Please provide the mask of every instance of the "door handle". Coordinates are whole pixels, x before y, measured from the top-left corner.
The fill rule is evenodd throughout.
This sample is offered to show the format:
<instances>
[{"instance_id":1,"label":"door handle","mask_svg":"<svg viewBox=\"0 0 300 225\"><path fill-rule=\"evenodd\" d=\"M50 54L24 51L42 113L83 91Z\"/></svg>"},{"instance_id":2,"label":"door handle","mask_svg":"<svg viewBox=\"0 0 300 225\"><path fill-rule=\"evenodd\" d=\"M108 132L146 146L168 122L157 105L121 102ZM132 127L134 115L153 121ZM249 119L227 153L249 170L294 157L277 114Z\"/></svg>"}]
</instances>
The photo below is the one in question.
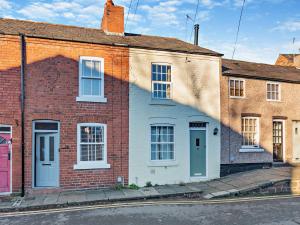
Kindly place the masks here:
<instances>
[{"instance_id":1,"label":"door handle","mask_svg":"<svg viewBox=\"0 0 300 225\"><path fill-rule=\"evenodd\" d=\"M11 153L9 151L8 156L8 160L11 160Z\"/></svg>"}]
</instances>

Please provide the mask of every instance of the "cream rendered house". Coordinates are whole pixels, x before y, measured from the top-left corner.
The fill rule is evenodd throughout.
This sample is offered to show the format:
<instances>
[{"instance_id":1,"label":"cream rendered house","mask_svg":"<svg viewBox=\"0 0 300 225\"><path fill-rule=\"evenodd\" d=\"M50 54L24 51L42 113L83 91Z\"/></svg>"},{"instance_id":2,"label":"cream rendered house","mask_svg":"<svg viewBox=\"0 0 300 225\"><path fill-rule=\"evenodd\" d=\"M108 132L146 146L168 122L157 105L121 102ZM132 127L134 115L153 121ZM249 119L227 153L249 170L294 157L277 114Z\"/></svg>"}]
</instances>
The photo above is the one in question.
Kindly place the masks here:
<instances>
[{"instance_id":1,"label":"cream rendered house","mask_svg":"<svg viewBox=\"0 0 300 225\"><path fill-rule=\"evenodd\" d=\"M218 178L220 173L220 83L221 55L212 51L197 46L182 42L185 46L180 48L177 40L171 39L162 46L155 46L156 49L146 49L130 48L130 57L129 61L130 69L129 78L130 82L129 97L129 184L133 183L143 187L148 181L153 185L171 184L176 183L202 181Z\"/></svg>"}]
</instances>

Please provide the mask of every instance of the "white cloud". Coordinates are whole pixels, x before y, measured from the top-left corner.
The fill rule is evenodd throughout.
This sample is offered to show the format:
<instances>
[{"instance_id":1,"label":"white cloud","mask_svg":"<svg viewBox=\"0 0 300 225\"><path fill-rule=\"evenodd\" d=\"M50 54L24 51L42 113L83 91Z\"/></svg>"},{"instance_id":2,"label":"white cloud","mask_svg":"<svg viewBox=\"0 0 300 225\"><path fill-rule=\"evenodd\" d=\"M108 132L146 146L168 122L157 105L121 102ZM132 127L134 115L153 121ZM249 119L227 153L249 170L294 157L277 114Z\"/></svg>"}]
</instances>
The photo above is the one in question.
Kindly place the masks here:
<instances>
[{"instance_id":1,"label":"white cloud","mask_svg":"<svg viewBox=\"0 0 300 225\"><path fill-rule=\"evenodd\" d=\"M47 2L40 1L28 4L18 10L17 9L17 13L23 16L27 19L41 20L49 22L58 22L63 21L67 24L79 24L82 26L88 26L90 27L99 26L101 18L100 18L103 11L102 5L97 2L92 4L87 4L87 2L76 0L71 1L65 0L64 1L52 0L53 1Z\"/></svg>"},{"instance_id":2,"label":"white cloud","mask_svg":"<svg viewBox=\"0 0 300 225\"><path fill-rule=\"evenodd\" d=\"M290 20L282 23L278 23L280 24L272 30L277 30L293 32L300 31L300 19L298 20L294 19L296 20Z\"/></svg>"},{"instance_id":3,"label":"white cloud","mask_svg":"<svg viewBox=\"0 0 300 225\"><path fill-rule=\"evenodd\" d=\"M12 8L12 5L10 1L6 0L0 0L0 10L4 10L2 11L7 10L8 10Z\"/></svg>"}]
</instances>

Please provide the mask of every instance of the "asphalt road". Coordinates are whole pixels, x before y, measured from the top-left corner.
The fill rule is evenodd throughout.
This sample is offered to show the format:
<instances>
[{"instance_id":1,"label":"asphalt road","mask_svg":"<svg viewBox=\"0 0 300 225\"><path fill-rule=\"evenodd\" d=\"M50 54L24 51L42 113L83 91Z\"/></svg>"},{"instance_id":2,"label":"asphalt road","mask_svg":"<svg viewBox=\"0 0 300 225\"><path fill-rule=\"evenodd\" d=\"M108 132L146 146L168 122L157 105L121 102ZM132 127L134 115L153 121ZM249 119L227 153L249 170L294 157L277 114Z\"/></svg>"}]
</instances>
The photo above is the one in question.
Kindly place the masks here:
<instances>
[{"instance_id":1,"label":"asphalt road","mask_svg":"<svg viewBox=\"0 0 300 225\"><path fill-rule=\"evenodd\" d=\"M105 225L193 225L197 224L230 225L238 224L245 225L261 224L268 225L300 225L300 198L281 197L278 199L250 199L211 201L204 202L190 201L180 201L144 203L133 203L129 204L99 206L71 208L65 209L31 212L6 214L0 214L0 225L24 225L28 224L33 225L54 225L58 224L71 225L90 225L94 224Z\"/></svg>"}]
</instances>

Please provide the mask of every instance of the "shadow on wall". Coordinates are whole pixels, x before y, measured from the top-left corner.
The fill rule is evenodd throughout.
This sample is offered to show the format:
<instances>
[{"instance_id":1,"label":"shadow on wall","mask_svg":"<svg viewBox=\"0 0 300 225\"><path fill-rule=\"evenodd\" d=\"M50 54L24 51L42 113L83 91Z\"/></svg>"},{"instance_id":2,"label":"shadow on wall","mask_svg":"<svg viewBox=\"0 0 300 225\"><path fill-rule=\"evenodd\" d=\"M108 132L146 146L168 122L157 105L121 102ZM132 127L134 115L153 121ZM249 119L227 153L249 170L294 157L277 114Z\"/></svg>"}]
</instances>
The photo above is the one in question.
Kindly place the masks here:
<instances>
[{"instance_id":1,"label":"shadow on wall","mask_svg":"<svg viewBox=\"0 0 300 225\"><path fill-rule=\"evenodd\" d=\"M123 135L128 133L128 87L129 89L128 79L121 78L128 75L128 71L123 71L123 76L117 77L115 74L105 73L105 96L108 100L107 104L91 103L79 103L75 101L78 94L78 61L61 55L57 55L43 60L31 63L27 65L25 83L26 87L25 114L25 128L26 132L25 137L25 161L26 187L31 187L31 179L32 173L31 169L32 149L31 139L32 125L32 120L39 120L48 119L60 121L61 125L60 158L60 182L62 187L66 189L94 187L104 186L105 183L114 184L116 176L122 176L127 177L128 169L128 135ZM74 171L73 167L76 163L77 157L76 124L84 122L93 122L96 121L108 124L107 146L108 162L111 166L111 170L78 171ZM205 96L195 84L195 74L192 77L192 92L196 97L198 103L197 107L183 104L179 102L173 101L176 107L191 107L195 110L195 114L200 114L221 123L222 129L227 129L241 142L243 138L239 130L234 130L221 122L218 118L213 118L201 110L201 96ZM299 193L300 168L295 167L291 173L293 189L297 183L297 190L293 193ZM0 71L0 83L3 84L2 80L10 80L12 71L19 71L21 68L11 68L4 71ZM236 113L232 107L232 117L240 119L240 114ZM20 95L19 84L11 95ZM151 92L140 87L136 87L141 91L148 92L149 100L151 97ZM4 86L0 90L4 92L3 96L11 90L6 90ZM0 116L0 124L6 123L6 119ZM262 146L270 155L272 155L272 150ZM123 61L117 60L114 64L119 65ZM122 137L119 141L117 137ZM86 178L82 182L82 177Z\"/></svg>"}]
</instances>

